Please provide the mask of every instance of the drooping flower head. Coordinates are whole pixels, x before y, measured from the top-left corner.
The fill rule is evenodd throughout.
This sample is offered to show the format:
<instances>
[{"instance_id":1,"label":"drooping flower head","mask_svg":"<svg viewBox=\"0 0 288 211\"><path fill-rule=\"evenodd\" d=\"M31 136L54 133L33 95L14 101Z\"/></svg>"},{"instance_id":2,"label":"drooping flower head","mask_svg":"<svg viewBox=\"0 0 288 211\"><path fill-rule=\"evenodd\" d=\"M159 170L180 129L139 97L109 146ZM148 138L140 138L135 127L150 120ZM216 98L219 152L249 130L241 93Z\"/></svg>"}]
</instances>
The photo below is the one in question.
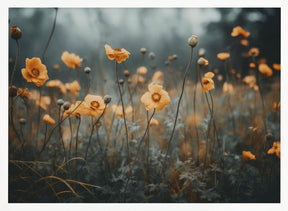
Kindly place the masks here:
<instances>
[{"instance_id":1,"label":"drooping flower head","mask_svg":"<svg viewBox=\"0 0 288 211\"><path fill-rule=\"evenodd\" d=\"M26 58L25 62L26 64L26 68L23 68L21 71L23 76L27 81L28 82L32 82L37 86L39 87L43 85L49 78L47 72L46 66L41 62L40 58L36 57L31 58L33 59Z\"/></svg>"},{"instance_id":2,"label":"drooping flower head","mask_svg":"<svg viewBox=\"0 0 288 211\"><path fill-rule=\"evenodd\" d=\"M256 160L255 154L254 156L250 151L242 151L242 153L243 159L247 161L252 160Z\"/></svg>"},{"instance_id":3,"label":"drooping flower head","mask_svg":"<svg viewBox=\"0 0 288 211\"><path fill-rule=\"evenodd\" d=\"M212 78L214 77L214 73L210 72L207 72L202 79L203 89L204 92L207 92L214 89L215 87L214 82Z\"/></svg>"},{"instance_id":4,"label":"drooping flower head","mask_svg":"<svg viewBox=\"0 0 288 211\"><path fill-rule=\"evenodd\" d=\"M105 48L106 54L108 58L108 59L112 60L116 59L117 63L120 63L124 61L129 58L130 53L126 50L124 48L120 49L118 48L112 49L112 47L107 44L105 44Z\"/></svg>"},{"instance_id":5,"label":"drooping flower head","mask_svg":"<svg viewBox=\"0 0 288 211\"><path fill-rule=\"evenodd\" d=\"M269 154L274 154L274 152L279 159L280 157L280 151L281 153L280 146L280 142L278 141L279 142L274 142L272 148L271 148L266 152Z\"/></svg>"},{"instance_id":6,"label":"drooping flower head","mask_svg":"<svg viewBox=\"0 0 288 211\"><path fill-rule=\"evenodd\" d=\"M64 51L62 54L61 59L66 65L68 67L74 69L77 67L81 67L81 63L83 59L81 58L77 55L73 53L69 53L68 51Z\"/></svg>"},{"instance_id":7,"label":"drooping flower head","mask_svg":"<svg viewBox=\"0 0 288 211\"><path fill-rule=\"evenodd\" d=\"M231 33L231 36L234 37L241 36L239 37L243 39L248 37L250 36L250 32L245 31L241 26L238 26L234 27Z\"/></svg>"},{"instance_id":8,"label":"drooping flower head","mask_svg":"<svg viewBox=\"0 0 288 211\"><path fill-rule=\"evenodd\" d=\"M157 110L161 110L167 105L170 103L170 98L168 94L169 93L164 90L163 91L163 86L155 84L156 83L151 83L150 85L149 83L148 89L149 91L144 94L141 98L141 102L145 105L146 110L151 110L155 108Z\"/></svg>"}]
</instances>

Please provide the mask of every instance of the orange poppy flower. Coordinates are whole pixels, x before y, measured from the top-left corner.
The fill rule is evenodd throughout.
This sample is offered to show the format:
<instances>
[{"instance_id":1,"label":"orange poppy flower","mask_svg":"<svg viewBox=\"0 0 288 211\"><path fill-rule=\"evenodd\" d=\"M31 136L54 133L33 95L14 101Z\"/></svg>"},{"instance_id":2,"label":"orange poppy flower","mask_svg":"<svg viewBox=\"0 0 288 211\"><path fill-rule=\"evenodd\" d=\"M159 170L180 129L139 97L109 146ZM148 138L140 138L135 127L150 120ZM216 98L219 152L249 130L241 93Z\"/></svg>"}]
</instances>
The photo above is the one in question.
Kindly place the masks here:
<instances>
[{"instance_id":1,"label":"orange poppy flower","mask_svg":"<svg viewBox=\"0 0 288 211\"><path fill-rule=\"evenodd\" d=\"M48 107L51 103L51 98L48 96L42 96L39 104L39 99L35 101L36 105L41 107L43 110L47 110Z\"/></svg>"},{"instance_id":2,"label":"orange poppy flower","mask_svg":"<svg viewBox=\"0 0 288 211\"><path fill-rule=\"evenodd\" d=\"M277 71L280 71L281 69L281 65L279 64L274 63L273 65L273 69Z\"/></svg>"},{"instance_id":3,"label":"orange poppy flower","mask_svg":"<svg viewBox=\"0 0 288 211\"><path fill-rule=\"evenodd\" d=\"M105 44L105 48L106 54L108 58L108 59L112 60L116 59L117 63L120 63L124 61L129 58L130 53L126 50L124 48L120 49L118 48L112 49L110 45Z\"/></svg>"},{"instance_id":4,"label":"orange poppy flower","mask_svg":"<svg viewBox=\"0 0 288 211\"><path fill-rule=\"evenodd\" d=\"M256 67L255 63L251 63L253 62L249 63L249 68L254 69Z\"/></svg>"},{"instance_id":5,"label":"orange poppy flower","mask_svg":"<svg viewBox=\"0 0 288 211\"><path fill-rule=\"evenodd\" d=\"M240 44L243 46L248 46L249 44L248 40L246 39L240 39Z\"/></svg>"},{"instance_id":6,"label":"orange poppy flower","mask_svg":"<svg viewBox=\"0 0 288 211\"><path fill-rule=\"evenodd\" d=\"M43 85L49 78L47 72L46 66L41 62L40 58L36 57L31 58L33 59L26 58L25 62L26 64L26 68L23 68L21 71L23 76L27 81L28 82L32 82L37 86L39 87Z\"/></svg>"},{"instance_id":7,"label":"orange poppy flower","mask_svg":"<svg viewBox=\"0 0 288 211\"><path fill-rule=\"evenodd\" d=\"M256 85L256 77L253 75L248 75L250 76L246 76L243 78L243 82L249 85L249 87L252 87L250 88L254 87L255 83Z\"/></svg>"},{"instance_id":8,"label":"orange poppy flower","mask_svg":"<svg viewBox=\"0 0 288 211\"><path fill-rule=\"evenodd\" d=\"M23 90L22 88L18 88L17 92L17 96L25 97L30 98L31 96L31 94L28 90L28 88L26 88Z\"/></svg>"},{"instance_id":9,"label":"orange poppy flower","mask_svg":"<svg viewBox=\"0 0 288 211\"><path fill-rule=\"evenodd\" d=\"M141 75L145 75L147 72L147 68L145 66L141 66L137 68L137 73Z\"/></svg>"},{"instance_id":10,"label":"orange poppy flower","mask_svg":"<svg viewBox=\"0 0 288 211\"><path fill-rule=\"evenodd\" d=\"M241 26L238 26L234 27L231 33L231 36L234 37L240 36L240 38L246 38L250 36L250 32L245 31Z\"/></svg>"},{"instance_id":11,"label":"orange poppy flower","mask_svg":"<svg viewBox=\"0 0 288 211\"><path fill-rule=\"evenodd\" d=\"M51 80L46 83L46 87L48 87L55 88L55 87L60 89L60 91L62 94L66 94L66 88L65 86L60 80L56 79L55 80Z\"/></svg>"},{"instance_id":12,"label":"orange poppy flower","mask_svg":"<svg viewBox=\"0 0 288 211\"><path fill-rule=\"evenodd\" d=\"M271 148L266 152L269 154L274 154L274 152L279 159L280 157L280 151L281 153L280 146L280 142L278 141L279 142L274 142L272 148Z\"/></svg>"},{"instance_id":13,"label":"orange poppy flower","mask_svg":"<svg viewBox=\"0 0 288 211\"><path fill-rule=\"evenodd\" d=\"M224 61L229 58L230 58L230 54L226 52L221 52L223 53L218 53L217 56L218 59L222 61Z\"/></svg>"},{"instance_id":14,"label":"orange poppy flower","mask_svg":"<svg viewBox=\"0 0 288 211\"><path fill-rule=\"evenodd\" d=\"M223 92L226 93L232 93L234 90L233 85L227 82L226 81L223 85Z\"/></svg>"},{"instance_id":15,"label":"orange poppy flower","mask_svg":"<svg viewBox=\"0 0 288 211\"><path fill-rule=\"evenodd\" d=\"M273 75L273 72L271 68L266 64L259 64L258 69L262 74L268 77Z\"/></svg>"},{"instance_id":16,"label":"orange poppy flower","mask_svg":"<svg viewBox=\"0 0 288 211\"><path fill-rule=\"evenodd\" d=\"M94 111L97 116L97 114L101 115L104 111L105 105L103 98L100 96L98 96L89 94L85 97L84 101L87 103L88 107L92 110L91 112L93 113ZM96 115L91 115L94 116Z\"/></svg>"},{"instance_id":17,"label":"orange poppy flower","mask_svg":"<svg viewBox=\"0 0 288 211\"><path fill-rule=\"evenodd\" d=\"M112 105L111 107L112 111L116 114L118 118L122 118L123 116L122 106L120 105ZM132 106L127 106L125 109L125 116L130 115L128 114L132 113L133 109Z\"/></svg>"},{"instance_id":18,"label":"orange poppy flower","mask_svg":"<svg viewBox=\"0 0 288 211\"><path fill-rule=\"evenodd\" d=\"M164 82L164 76L163 72L159 71L157 71L153 74L152 81L152 82L160 84L163 84Z\"/></svg>"},{"instance_id":19,"label":"orange poppy flower","mask_svg":"<svg viewBox=\"0 0 288 211\"><path fill-rule=\"evenodd\" d=\"M214 77L214 73L210 72L207 73L203 75L205 76L202 78L203 90L205 92L207 92L214 89L215 87L214 82L212 78Z\"/></svg>"},{"instance_id":20,"label":"orange poppy flower","mask_svg":"<svg viewBox=\"0 0 288 211\"><path fill-rule=\"evenodd\" d=\"M64 51L61 56L61 60L65 63L67 67L74 69L77 67L81 67L81 63L83 59L81 58L77 55L73 53L69 53L68 51Z\"/></svg>"},{"instance_id":21,"label":"orange poppy flower","mask_svg":"<svg viewBox=\"0 0 288 211\"><path fill-rule=\"evenodd\" d=\"M79 85L78 81L74 80L76 81L74 81L71 83L65 83L65 88L69 91L75 96L77 96L79 91L81 90L80 83Z\"/></svg>"},{"instance_id":22,"label":"orange poppy flower","mask_svg":"<svg viewBox=\"0 0 288 211\"><path fill-rule=\"evenodd\" d=\"M170 103L170 98L168 94L169 93L164 90L163 91L163 86L155 84L156 83L151 83L150 85L149 83L148 89L149 91L144 94L141 98L141 102L145 105L146 110L151 110L155 108L157 110L161 110L167 105Z\"/></svg>"},{"instance_id":23,"label":"orange poppy flower","mask_svg":"<svg viewBox=\"0 0 288 211\"><path fill-rule=\"evenodd\" d=\"M154 125L157 126L159 125L159 121L156 119L152 118L149 124L150 127Z\"/></svg>"},{"instance_id":24,"label":"orange poppy flower","mask_svg":"<svg viewBox=\"0 0 288 211\"><path fill-rule=\"evenodd\" d=\"M259 55L260 51L259 52L259 48L256 48L254 47L250 49L248 53L248 56L255 56L255 57Z\"/></svg>"},{"instance_id":25,"label":"orange poppy flower","mask_svg":"<svg viewBox=\"0 0 288 211\"><path fill-rule=\"evenodd\" d=\"M84 100L81 104L81 101L76 101L76 103L75 104L71 104L68 110L65 110L64 115L65 116L72 114L71 115L71 116L75 116L77 117L79 115L87 115L91 114L91 110L85 101ZM89 115L92 116L94 115Z\"/></svg>"},{"instance_id":26,"label":"orange poppy flower","mask_svg":"<svg viewBox=\"0 0 288 211\"><path fill-rule=\"evenodd\" d=\"M50 115L46 114L43 116L43 121L49 124L54 125L56 122L55 121Z\"/></svg>"},{"instance_id":27,"label":"orange poppy flower","mask_svg":"<svg viewBox=\"0 0 288 211\"><path fill-rule=\"evenodd\" d=\"M247 161L252 160L256 160L255 154L254 156L250 151L242 151L242 153L243 159Z\"/></svg>"}]
</instances>

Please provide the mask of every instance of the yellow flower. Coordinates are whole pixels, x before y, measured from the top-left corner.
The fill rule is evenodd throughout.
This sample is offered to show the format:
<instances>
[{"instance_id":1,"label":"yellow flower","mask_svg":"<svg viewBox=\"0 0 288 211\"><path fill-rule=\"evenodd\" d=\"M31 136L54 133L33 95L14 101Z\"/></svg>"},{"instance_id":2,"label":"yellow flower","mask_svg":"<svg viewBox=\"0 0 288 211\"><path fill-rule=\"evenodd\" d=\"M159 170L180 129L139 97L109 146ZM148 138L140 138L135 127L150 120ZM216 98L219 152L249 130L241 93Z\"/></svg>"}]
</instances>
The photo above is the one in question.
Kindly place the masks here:
<instances>
[{"instance_id":1,"label":"yellow flower","mask_svg":"<svg viewBox=\"0 0 288 211\"><path fill-rule=\"evenodd\" d=\"M64 94L66 94L66 88L65 86L60 80L56 79L55 80L51 80L46 83L46 87L51 87L51 88L55 87L59 88L61 93Z\"/></svg>"},{"instance_id":2,"label":"yellow flower","mask_svg":"<svg viewBox=\"0 0 288 211\"><path fill-rule=\"evenodd\" d=\"M17 92L17 96L25 97L30 98L31 96L31 94L28 90L28 88L26 88L23 90L22 88L18 88Z\"/></svg>"},{"instance_id":3,"label":"yellow flower","mask_svg":"<svg viewBox=\"0 0 288 211\"><path fill-rule=\"evenodd\" d=\"M256 67L255 63L251 63L253 62L249 63L249 68L254 69Z\"/></svg>"},{"instance_id":4,"label":"yellow flower","mask_svg":"<svg viewBox=\"0 0 288 211\"><path fill-rule=\"evenodd\" d=\"M56 122L55 121L50 115L46 114L43 116L43 121L49 124L54 125Z\"/></svg>"},{"instance_id":5,"label":"yellow flower","mask_svg":"<svg viewBox=\"0 0 288 211\"><path fill-rule=\"evenodd\" d=\"M96 116L97 114L101 114L100 115L104 112L105 104L103 98L100 96L99 96L88 94L85 98L84 100L88 106L91 110L92 116Z\"/></svg>"},{"instance_id":6,"label":"yellow flower","mask_svg":"<svg viewBox=\"0 0 288 211\"><path fill-rule=\"evenodd\" d=\"M214 89L215 87L214 82L212 78L214 77L214 73L210 72L207 72L202 79L203 89L204 92L207 92Z\"/></svg>"},{"instance_id":7,"label":"yellow flower","mask_svg":"<svg viewBox=\"0 0 288 211\"><path fill-rule=\"evenodd\" d=\"M230 54L226 52L221 52L223 53L218 53L217 56L218 59L222 61L224 61L229 58L230 58Z\"/></svg>"},{"instance_id":8,"label":"yellow flower","mask_svg":"<svg viewBox=\"0 0 288 211\"><path fill-rule=\"evenodd\" d=\"M254 87L254 86L256 83L256 77L253 75L247 75L249 76L245 76L243 79L243 82L249 85L250 88Z\"/></svg>"},{"instance_id":9,"label":"yellow flower","mask_svg":"<svg viewBox=\"0 0 288 211\"><path fill-rule=\"evenodd\" d=\"M106 54L108 58L108 59L112 60L116 59L117 63L120 63L124 61L129 58L130 53L126 50L124 48L120 49L118 48L112 49L110 45L105 44L105 48Z\"/></svg>"},{"instance_id":10,"label":"yellow flower","mask_svg":"<svg viewBox=\"0 0 288 211\"><path fill-rule=\"evenodd\" d=\"M244 160L248 161L249 160L256 160L255 154L254 156L250 151L242 151L242 155Z\"/></svg>"},{"instance_id":11,"label":"yellow flower","mask_svg":"<svg viewBox=\"0 0 288 211\"><path fill-rule=\"evenodd\" d=\"M279 142L274 142L272 148L271 148L266 152L269 154L274 154L274 152L279 159L280 157L280 151L281 153L280 146L280 142L278 141Z\"/></svg>"},{"instance_id":12,"label":"yellow flower","mask_svg":"<svg viewBox=\"0 0 288 211\"><path fill-rule=\"evenodd\" d=\"M231 33L231 36L234 37L240 36L241 39L246 38L250 36L250 32L245 31L241 26L238 26L234 27Z\"/></svg>"},{"instance_id":13,"label":"yellow flower","mask_svg":"<svg viewBox=\"0 0 288 211\"><path fill-rule=\"evenodd\" d=\"M254 47L250 49L248 53L248 56L255 56L255 57L259 55L260 51L259 52L259 48L256 48Z\"/></svg>"},{"instance_id":14,"label":"yellow flower","mask_svg":"<svg viewBox=\"0 0 288 211\"><path fill-rule=\"evenodd\" d=\"M81 67L82 58L81 58L77 55L73 53L69 53L68 51L64 51L62 54L61 59L66 65L68 67L74 69L77 67Z\"/></svg>"},{"instance_id":15,"label":"yellow flower","mask_svg":"<svg viewBox=\"0 0 288 211\"><path fill-rule=\"evenodd\" d=\"M111 107L112 111L116 114L118 118L122 118L123 116L122 106L120 105L112 105ZM129 115L133 111L132 106L127 106L125 109L125 116Z\"/></svg>"},{"instance_id":16,"label":"yellow flower","mask_svg":"<svg viewBox=\"0 0 288 211\"><path fill-rule=\"evenodd\" d=\"M248 46L249 44L248 40L246 39L240 39L240 44L243 46Z\"/></svg>"},{"instance_id":17,"label":"yellow flower","mask_svg":"<svg viewBox=\"0 0 288 211\"><path fill-rule=\"evenodd\" d=\"M226 93L232 93L234 90L233 85L227 82L226 81L223 85L223 92Z\"/></svg>"},{"instance_id":18,"label":"yellow flower","mask_svg":"<svg viewBox=\"0 0 288 211\"><path fill-rule=\"evenodd\" d=\"M32 82L37 86L39 87L43 85L49 78L47 72L46 66L41 62L40 58L36 57L31 58L33 59L26 58L25 62L26 64L26 68L23 68L21 71L23 76L27 81L28 82Z\"/></svg>"},{"instance_id":19,"label":"yellow flower","mask_svg":"<svg viewBox=\"0 0 288 211\"><path fill-rule=\"evenodd\" d=\"M266 64L259 64L258 69L261 73L268 77L273 75L273 72L271 68Z\"/></svg>"},{"instance_id":20,"label":"yellow flower","mask_svg":"<svg viewBox=\"0 0 288 211\"><path fill-rule=\"evenodd\" d=\"M281 69L281 65L279 64L274 63L273 65L273 69L277 71L280 71Z\"/></svg>"},{"instance_id":21,"label":"yellow flower","mask_svg":"<svg viewBox=\"0 0 288 211\"><path fill-rule=\"evenodd\" d=\"M145 75L147 72L147 68L145 66L141 66L137 68L137 73L141 75Z\"/></svg>"},{"instance_id":22,"label":"yellow flower","mask_svg":"<svg viewBox=\"0 0 288 211\"><path fill-rule=\"evenodd\" d=\"M148 89L149 91L144 94L141 98L141 102L145 105L146 110L151 110L155 108L157 110L161 110L167 105L170 103L170 98L168 94L169 93L164 90L163 91L163 86L155 84L156 83L151 83L150 85L149 83Z\"/></svg>"},{"instance_id":23,"label":"yellow flower","mask_svg":"<svg viewBox=\"0 0 288 211\"><path fill-rule=\"evenodd\" d=\"M79 91L80 91L81 88L79 83L77 82L79 81L74 80L76 81L74 81L71 83L65 83L65 88L69 91L75 96L77 96Z\"/></svg>"}]
</instances>

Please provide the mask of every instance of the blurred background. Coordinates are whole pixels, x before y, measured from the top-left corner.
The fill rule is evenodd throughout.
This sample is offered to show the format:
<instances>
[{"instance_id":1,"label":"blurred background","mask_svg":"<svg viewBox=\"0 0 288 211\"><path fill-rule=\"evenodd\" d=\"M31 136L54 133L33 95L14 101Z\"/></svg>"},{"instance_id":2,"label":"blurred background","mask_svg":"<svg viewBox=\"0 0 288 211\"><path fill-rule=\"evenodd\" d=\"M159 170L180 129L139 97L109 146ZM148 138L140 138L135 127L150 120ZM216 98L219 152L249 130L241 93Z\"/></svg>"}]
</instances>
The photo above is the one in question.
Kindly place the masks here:
<instances>
[{"instance_id":1,"label":"blurred background","mask_svg":"<svg viewBox=\"0 0 288 211\"><path fill-rule=\"evenodd\" d=\"M141 65L142 56L139 49L145 47L147 51L145 58L145 63L147 67L150 61L147 54L154 52L156 57L152 63L155 69L165 69L165 62L170 55L177 54L178 58L174 63L175 69L184 70L188 62L190 50L186 40L193 34L198 36L199 40L196 51L200 48L206 48L206 57L209 61L209 69L222 67L216 56L220 52L227 51L228 46L232 46L232 66L243 73L248 72L247 60L241 56L252 47L260 47L260 57L266 57L268 66L274 63L280 63L280 8L274 8L177 8L173 9L149 8L106 8L82 8L78 9L70 8L58 8L58 13L55 31L45 56L45 61L50 79L61 78L65 83L65 73L68 69L61 60L61 54L65 51L73 52L84 59L82 67L88 66L92 68L92 76L101 87L103 82L98 76L104 73L105 80L114 75L114 63L106 58L104 47L106 43L115 48L124 48L131 53L130 58L125 62L126 66L131 72L135 72L136 68ZM20 54L18 66L15 78L16 85L23 86L25 82L20 73L21 68L25 67L25 58L41 57L53 25L56 8L9 8L9 27L16 24L22 31L22 37L19 41L20 45ZM246 47L232 44L239 40L231 35L233 27L241 26L252 34L248 38L250 46ZM9 37L9 58L15 58L17 48L14 40ZM60 64L62 73L53 69L54 64ZM10 64L10 73L14 66ZM81 81L85 77L84 73L82 77ZM196 58L194 55L194 63Z\"/></svg>"}]
</instances>

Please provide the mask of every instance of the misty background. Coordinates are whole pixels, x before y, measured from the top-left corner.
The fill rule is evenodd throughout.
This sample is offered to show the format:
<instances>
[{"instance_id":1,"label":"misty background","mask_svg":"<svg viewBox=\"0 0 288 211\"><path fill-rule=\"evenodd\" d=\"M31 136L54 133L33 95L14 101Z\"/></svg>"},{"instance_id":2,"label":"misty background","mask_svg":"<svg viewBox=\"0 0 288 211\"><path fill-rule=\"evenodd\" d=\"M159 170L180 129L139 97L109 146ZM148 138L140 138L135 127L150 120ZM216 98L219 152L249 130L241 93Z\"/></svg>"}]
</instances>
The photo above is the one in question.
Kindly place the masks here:
<instances>
[{"instance_id":1,"label":"misty background","mask_svg":"<svg viewBox=\"0 0 288 211\"><path fill-rule=\"evenodd\" d=\"M246 47L238 45L233 45L231 58L233 68L244 73L248 73L247 60L240 56L252 47L260 47L260 57L265 57L269 66L275 63L280 63L280 8L214 8L175 8L171 9L151 8L81 8L77 9L71 8L58 8L58 12L55 31L45 56L45 61L50 79L60 79L65 83L68 69L61 60L62 51L72 52L84 59L81 70L88 65L92 70L91 74L93 82L92 87L103 86L103 81L98 77L101 69L108 83L115 82L114 68L115 64L106 57L104 45L108 44L115 48L124 48L130 52L132 56L125 62L126 68L133 73L141 64L142 55L139 48L145 47L147 51L145 58L145 67L149 64L148 54L153 51L156 56L152 64L156 66L156 70L165 70L165 62L168 56L177 54L178 58L174 63L175 70L183 71L188 63L190 48L186 42L191 35L196 35L200 38L194 55L198 52L199 48L206 48L206 57L209 61L209 69L219 68L221 73L223 65L216 57L217 53L227 51L228 46L238 41L238 38L231 37L232 28L239 25L252 34L248 38L250 47ZM19 41L20 47L20 55L15 76L16 86L22 86L26 83L21 74L21 68L25 68L25 58L41 57L53 25L56 8L9 8L9 28L13 25L17 25L22 31L22 37ZM9 58L15 58L17 48L14 40L9 37ZM83 72L80 78L80 85L84 88L87 80ZM55 63L61 66L62 72L52 69ZM14 63L9 63L10 75ZM196 55L193 60L193 68L195 68ZM120 75L125 68L120 65Z\"/></svg>"}]
</instances>

